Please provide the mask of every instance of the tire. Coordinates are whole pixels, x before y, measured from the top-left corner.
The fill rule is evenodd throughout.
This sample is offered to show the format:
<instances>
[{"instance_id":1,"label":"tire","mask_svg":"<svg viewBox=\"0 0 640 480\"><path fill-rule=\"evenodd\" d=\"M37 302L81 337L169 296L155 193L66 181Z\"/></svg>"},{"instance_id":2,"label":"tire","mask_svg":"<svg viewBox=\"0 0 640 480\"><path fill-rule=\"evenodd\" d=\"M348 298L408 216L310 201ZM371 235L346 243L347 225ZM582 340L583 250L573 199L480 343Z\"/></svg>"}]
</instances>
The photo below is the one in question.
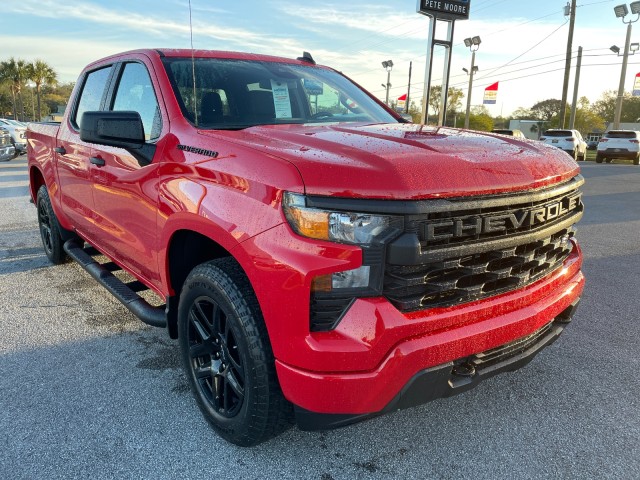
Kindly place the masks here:
<instances>
[{"instance_id":1,"label":"tire","mask_svg":"<svg viewBox=\"0 0 640 480\"><path fill-rule=\"evenodd\" d=\"M634 165L640 165L640 154L639 154L635 157L634 161Z\"/></svg>"},{"instance_id":2,"label":"tire","mask_svg":"<svg viewBox=\"0 0 640 480\"><path fill-rule=\"evenodd\" d=\"M205 418L219 435L231 443L241 446L253 446L277 435L290 425L291 406L284 398L277 380L274 359L263 318L253 290L240 266L231 258L222 258L202 264L193 269L186 280L179 300L178 321L179 339L182 357L192 391Z\"/></svg>"},{"instance_id":3,"label":"tire","mask_svg":"<svg viewBox=\"0 0 640 480\"><path fill-rule=\"evenodd\" d=\"M43 185L38 189L36 203L39 228L44 250L46 255L51 262L56 265L64 263L67 257L66 253L63 248L63 242L58 221L53 210L46 185Z\"/></svg>"},{"instance_id":4,"label":"tire","mask_svg":"<svg viewBox=\"0 0 640 480\"><path fill-rule=\"evenodd\" d=\"M602 163L604 159L604 157L599 154L597 154L596 157L596 163Z\"/></svg>"}]
</instances>

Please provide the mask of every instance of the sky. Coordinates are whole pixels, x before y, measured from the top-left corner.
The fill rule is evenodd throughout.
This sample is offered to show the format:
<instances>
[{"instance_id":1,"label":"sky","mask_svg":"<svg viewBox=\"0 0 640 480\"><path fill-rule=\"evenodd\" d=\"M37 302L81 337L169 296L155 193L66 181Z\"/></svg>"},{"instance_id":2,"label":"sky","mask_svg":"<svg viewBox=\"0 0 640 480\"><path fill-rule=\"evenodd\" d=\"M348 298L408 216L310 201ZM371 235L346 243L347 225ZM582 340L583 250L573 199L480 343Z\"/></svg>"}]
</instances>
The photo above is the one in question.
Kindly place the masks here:
<instances>
[{"instance_id":1,"label":"sky","mask_svg":"<svg viewBox=\"0 0 640 480\"><path fill-rule=\"evenodd\" d=\"M408 91L410 61L413 65L410 96L419 102L423 94L429 18L416 12L416 0L363 0L308 2L297 0L191 0L194 48L251 52L296 58L305 50L310 52L317 62L340 70L384 101L387 73L380 62L393 59L390 98L396 98ZM107 55L138 48L190 48L189 0L111 0L107 1L25 0L3 0L0 18L0 61L15 57L30 61L41 58L57 70L61 82L75 81L85 64ZM569 24L564 12L566 0L471 0L470 19L455 21L450 85L467 91L468 78L462 69L470 67L471 53L464 45L463 39L478 35L483 40L476 54L477 73L472 94L472 105L482 105L484 89L493 82L500 82L497 104L488 106L491 115L508 115L520 107L529 108L538 101L561 97ZM584 48L579 94L594 102L607 90L617 90L620 81L622 58L610 51L612 45L624 46L626 27L612 9L623 0L577 0L573 58L568 100L572 100L577 50L580 45ZM626 92L632 90L635 76L640 70L640 53L630 57L625 83ZM434 57L433 85L442 84L443 49L437 46ZM632 37L632 42L640 42L640 21ZM440 24L436 37L444 40L446 33ZM635 20L637 16L629 14L626 20Z\"/></svg>"}]
</instances>

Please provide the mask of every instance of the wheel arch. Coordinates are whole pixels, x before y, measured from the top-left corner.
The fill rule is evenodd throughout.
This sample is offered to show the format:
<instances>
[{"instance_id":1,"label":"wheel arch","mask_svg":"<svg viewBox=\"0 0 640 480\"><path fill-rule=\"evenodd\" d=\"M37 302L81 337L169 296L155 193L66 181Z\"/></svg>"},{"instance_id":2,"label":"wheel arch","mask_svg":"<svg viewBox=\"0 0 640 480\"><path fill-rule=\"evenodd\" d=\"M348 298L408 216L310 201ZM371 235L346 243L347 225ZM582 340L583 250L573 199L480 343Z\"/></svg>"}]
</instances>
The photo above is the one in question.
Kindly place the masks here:
<instances>
[{"instance_id":1,"label":"wheel arch","mask_svg":"<svg viewBox=\"0 0 640 480\"><path fill-rule=\"evenodd\" d=\"M169 288L173 293L168 299L169 304L168 331L171 338L178 338L177 317L178 303L181 290L190 272L197 266L208 261L226 257L233 257L229 249L214 240L210 236L192 229L183 228L173 232L167 245L166 254L166 269L167 281Z\"/></svg>"},{"instance_id":2,"label":"wheel arch","mask_svg":"<svg viewBox=\"0 0 640 480\"><path fill-rule=\"evenodd\" d=\"M46 184L43 173L38 167L32 166L29 171L30 191L31 196L34 202L36 201L37 193L40 187Z\"/></svg>"}]
</instances>

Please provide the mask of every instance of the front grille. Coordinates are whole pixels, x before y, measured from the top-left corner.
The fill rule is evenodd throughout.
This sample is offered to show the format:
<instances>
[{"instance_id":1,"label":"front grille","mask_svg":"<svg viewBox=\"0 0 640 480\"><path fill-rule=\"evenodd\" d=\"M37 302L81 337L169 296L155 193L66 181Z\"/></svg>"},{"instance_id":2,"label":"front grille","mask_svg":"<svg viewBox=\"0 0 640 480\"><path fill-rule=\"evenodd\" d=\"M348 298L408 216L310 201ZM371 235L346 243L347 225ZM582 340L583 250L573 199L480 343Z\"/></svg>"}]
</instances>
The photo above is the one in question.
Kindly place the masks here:
<instances>
[{"instance_id":1,"label":"front grille","mask_svg":"<svg viewBox=\"0 0 640 480\"><path fill-rule=\"evenodd\" d=\"M385 273L384 294L400 311L407 312L431 307L446 306L476 300L523 287L545 276L560 267L572 250L571 244L568 240L574 233L566 228L544 239L520 245L462 257L450 258L430 264L413 266L388 266Z\"/></svg>"},{"instance_id":2,"label":"front grille","mask_svg":"<svg viewBox=\"0 0 640 480\"><path fill-rule=\"evenodd\" d=\"M432 209L424 213L406 216L404 238L413 237L418 251L416 255L396 254L392 243L385 268L383 295L401 311L405 313L433 307L445 307L478 300L521 288L542 278L559 268L571 253L572 245L569 239L574 236L574 225L582 216L583 208L579 186L584 182L580 176L562 185L528 194L488 197L468 200L450 201L440 210Z\"/></svg>"}]
</instances>

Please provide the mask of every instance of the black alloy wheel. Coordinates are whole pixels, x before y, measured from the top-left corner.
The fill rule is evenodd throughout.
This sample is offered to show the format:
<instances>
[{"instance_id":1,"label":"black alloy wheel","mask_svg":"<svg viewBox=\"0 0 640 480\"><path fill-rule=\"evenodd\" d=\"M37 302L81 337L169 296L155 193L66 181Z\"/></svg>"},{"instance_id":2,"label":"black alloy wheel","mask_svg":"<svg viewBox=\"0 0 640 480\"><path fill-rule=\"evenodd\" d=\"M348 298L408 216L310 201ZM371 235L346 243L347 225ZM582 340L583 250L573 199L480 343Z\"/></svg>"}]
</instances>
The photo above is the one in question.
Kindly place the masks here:
<instances>
[{"instance_id":1,"label":"black alloy wheel","mask_svg":"<svg viewBox=\"0 0 640 480\"><path fill-rule=\"evenodd\" d=\"M244 399L245 376L243 362L239 353L237 341L233 332L230 328L227 315L213 299L207 296L201 296L194 301L189 312L189 325L188 332L189 354L191 358L191 368L194 372L200 391L218 414L226 418L232 418L237 415L242 406Z\"/></svg>"},{"instance_id":2,"label":"black alloy wheel","mask_svg":"<svg viewBox=\"0 0 640 480\"><path fill-rule=\"evenodd\" d=\"M63 248L63 241L55 214L52 207L46 186L44 184L38 189L36 202L39 228L45 253L51 262L55 264L62 264L66 259L66 254Z\"/></svg>"},{"instance_id":3,"label":"black alloy wheel","mask_svg":"<svg viewBox=\"0 0 640 480\"><path fill-rule=\"evenodd\" d=\"M288 427L293 410L282 394L277 378L274 359L268 334L255 293L240 265L231 256L204 263L194 268L187 278L181 292L178 310L178 332L183 362L194 397L205 418L221 437L239 446L252 446L275 436Z\"/></svg>"}]
</instances>

